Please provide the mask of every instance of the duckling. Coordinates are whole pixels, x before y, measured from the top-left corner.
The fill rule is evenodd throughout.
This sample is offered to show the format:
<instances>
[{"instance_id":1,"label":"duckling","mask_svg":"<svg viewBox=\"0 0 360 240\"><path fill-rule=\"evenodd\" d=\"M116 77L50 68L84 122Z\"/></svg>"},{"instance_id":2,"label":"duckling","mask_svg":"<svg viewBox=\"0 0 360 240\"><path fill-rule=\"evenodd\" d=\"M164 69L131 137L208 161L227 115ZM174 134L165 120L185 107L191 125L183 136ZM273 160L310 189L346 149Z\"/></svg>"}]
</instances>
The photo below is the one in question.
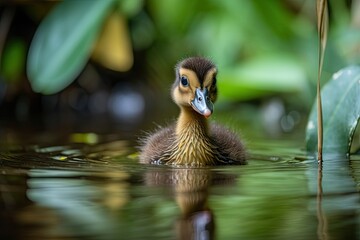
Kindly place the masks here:
<instances>
[{"instance_id":1,"label":"duckling","mask_svg":"<svg viewBox=\"0 0 360 240\"><path fill-rule=\"evenodd\" d=\"M246 164L246 151L244 145L237 136L237 135L228 129L215 123L208 124L207 119L213 114L213 104L217 98L217 68L213 62L203 57L190 57L178 63L175 68L176 77L171 89L171 94L173 101L180 107L180 114L176 123L161 129L143 140L143 144L140 148L140 154L139 158L141 163L159 164L187 166L206 166L213 165Z\"/></svg>"}]
</instances>

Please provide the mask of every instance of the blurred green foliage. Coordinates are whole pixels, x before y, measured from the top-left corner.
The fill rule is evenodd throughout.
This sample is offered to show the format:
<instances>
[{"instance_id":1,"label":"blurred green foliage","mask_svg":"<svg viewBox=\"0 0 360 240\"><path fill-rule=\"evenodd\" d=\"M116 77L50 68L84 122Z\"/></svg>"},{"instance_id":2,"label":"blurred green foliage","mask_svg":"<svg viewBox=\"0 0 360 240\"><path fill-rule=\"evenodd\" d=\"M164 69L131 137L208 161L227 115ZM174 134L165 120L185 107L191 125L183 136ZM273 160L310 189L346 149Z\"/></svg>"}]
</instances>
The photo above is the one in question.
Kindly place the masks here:
<instances>
[{"instance_id":1,"label":"blurred green foliage","mask_svg":"<svg viewBox=\"0 0 360 240\"><path fill-rule=\"evenodd\" d=\"M3 56L3 57L7 61L3 61L1 67L4 78L7 82L11 82L16 81L20 79L25 67L24 63L25 63L26 50L24 42L20 39L14 39L13 41L9 42L8 46L4 49Z\"/></svg>"},{"instance_id":2,"label":"blurred green foliage","mask_svg":"<svg viewBox=\"0 0 360 240\"><path fill-rule=\"evenodd\" d=\"M98 36L105 18L113 1L108 0L96 1L90 3L86 1L66 1L59 3L40 25L34 37L30 47L27 65L27 72L34 91L49 94L55 93L63 89L71 83L84 67L87 61L95 40Z\"/></svg>"},{"instance_id":3,"label":"blurred green foliage","mask_svg":"<svg viewBox=\"0 0 360 240\"><path fill-rule=\"evenodd\" d=\"M155 18L163 42L171 44L161 44L169 47L164 49L165 54L174 61L182 56L200 54L212 58L218 65L220 70L219 85L222 99L233 100L248 100L271 94L284 92L306 92L307 78L308 74L303 65L303 53L299 53L307 47L310 57L315 45L309 47L309 42L314 41L316 36L311 19L307 19L307 12L301 12L304 2L297 6L297 12L292 12L286 5L284 1L273 1L269 2L257 1L208 1L206 5L199 1L194 1L190 4L185 4L181 1L175 1L171 3L171 7L156 1L150 1L150 14L160 17ZM180 9L186 6L186 10L170 14L167 18L160 15L169 12L169 8ZM182 45L180 52L175 52L168 48L177 48ZM162 51L159 47L156 51Z\"/></svg>"},{"instance_id":4,"label":"blurred green foliage","mask_svg":"<svg viewBox=\"0 0 360 240\"><path fill-rule=\"evenodd\" d=\"M179 59L192 55L201 55L212 58L220 69L219 86L222 100L239 101L260 98L264 96L282 93L297 93L304 108L309 108L315 95L315 82L317 62L317 38L315 19L315 5L313 1L305 0L248 1L182 0L163 1L151 0L112 0L88 2L66 0L56 4L40 24L31 45L27 61L28 76L34 90L45 94L59 92L78 76L91 56L93 47L102 33L101 29L107 17L114 12L126 18L130 34L124 36L130 36L132 52L139 53L135 58L135 63L146 67L147 74L154 84L167 86L173 77L173 66ZM330 0L332 29L328 46L324 69L324 79L342 67L359 61L357 52L360 35L355 20L357 13L348 2ZM24 52L20 50L12 50L13 54L4 54L10 50L2 51L1 73L8 78L9 72L22 72L23 56L14 58L15 52ZM9 49L14 44L8 43Z\"/></svg>"}]
</instances>

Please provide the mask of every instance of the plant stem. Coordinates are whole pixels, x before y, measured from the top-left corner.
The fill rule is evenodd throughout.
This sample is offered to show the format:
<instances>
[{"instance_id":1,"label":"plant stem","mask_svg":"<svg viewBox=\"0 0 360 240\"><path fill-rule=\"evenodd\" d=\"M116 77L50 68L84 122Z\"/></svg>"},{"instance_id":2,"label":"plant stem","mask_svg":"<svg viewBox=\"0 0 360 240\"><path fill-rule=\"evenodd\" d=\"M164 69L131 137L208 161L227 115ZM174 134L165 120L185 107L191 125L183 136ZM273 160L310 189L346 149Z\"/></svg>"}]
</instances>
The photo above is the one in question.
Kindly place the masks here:
<instances>
[{"instance_id":1,"label":"plant stem","mask_svg":"<svg viewBox=\"0 0 360 240\"><path fill-rule=\"evenodd\" d=\"M318 77L317 90L317 116L318 128L318 161L322 161L322 157L323 139L323 127L322 108L320 83L320 78L321 76Z\"/></svg>"},{"instance_id":2,"label":"plant stem","mask_svg":"<svg viewBox=\"0 0 360 240\"><path fill-rule=\"evenodd\" d=\"M327 40L328 22L328 13L327 0L317 0L317 22L319 41L319 48L318 55L319 59L318 66L318 70L317 93L317 114L318 136L318 161L322 161L323 137L323 120L322 115L321 92L321 76L323 64L325 49Z\"/></svg>"}]
</instances>

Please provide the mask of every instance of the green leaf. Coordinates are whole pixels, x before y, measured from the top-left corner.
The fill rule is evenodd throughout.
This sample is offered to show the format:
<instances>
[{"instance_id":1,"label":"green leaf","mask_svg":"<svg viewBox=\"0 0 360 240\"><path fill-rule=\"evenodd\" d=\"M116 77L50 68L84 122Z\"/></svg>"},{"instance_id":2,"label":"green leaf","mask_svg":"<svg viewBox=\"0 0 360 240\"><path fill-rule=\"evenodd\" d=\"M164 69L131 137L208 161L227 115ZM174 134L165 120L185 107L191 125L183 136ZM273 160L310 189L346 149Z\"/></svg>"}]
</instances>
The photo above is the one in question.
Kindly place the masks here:
<instances>
[{"instance_id":1,"label":"green leaf","mask_svg":"<svg viewBox=\"0 0 360 240\"><path fill-rule=\"evenodd\" d=\"M26 55L26 49L25 44L22 40L16 39L14 39L9 41L9 42L4 49L4 52L2 58L0 75L4 75L5 81L10 82L15 82L19 80L20 80L24 70Z\"/></svg>"},{"instance_id":2,"label":"green leaf","mask_svg":"<svg viewBox=\"0 0 360 240\"><path fill-rule=\"evenodd\" d=\"M89 1L73 1L67 0L58 4L53 10L41 23L36 32L30 47L27 64L27 72L33 91L49 94L55 93L61 90L71 83L77 75L81 72L87 61L94 43L100 31L105 18L110 8L115 0Z\"/></svg>"},{"instance_id":3,"label":"green leaf","mask_svg":"<svg viewBox=\"0 0 360 240\"><path fill-rule=\"evenodd\" d=\"M221 98L233 100L244 100L253 99L260 96L278 93L301 92L306 88L306 77L305 73L294 60L288 57L279 55L280 56L263 57L259 57L250 61L242 63L241 66L231 69L225 69L220 72L218 85L221 92Z\"/></svg>"},{"instance_id":4,"label":"green leaf","mask_svg":"<svg viewBox=\"0 0 360 240\"><path fill-rule=\"evenodd\" d=\"M349 154L351 143L360 115L360 66L349 66L339 71L333 75L331 80L324 86L321 92L323 108L323 122L324 136L323 155L334 155L345 156ZM316 104L314 104L311 111L306 131L306 138L307 150L311 153L317 152L317 121Z\"/></svg>"},{"instance_id":5,"label":"green leaf","mask_svg":"<svg viewBox=\"0 0 360 240\"><path fill-rule=\"evenodd\" d=\"M182 34L189 30L190 25L193 24L193 19L195 15L198 11L201 1L197 0L187 1L180 0L162 1L155 0L147 1L147 7L149 12L158 28L160 35L166 36L168 38L173 39L179 37L179 36L184 37Z\"/></svg>"},{"instance_id":6,"label":"green leaf","mask_svg":"<svg viewBox=\"0 0 360 240\"><path fill-rule=\"evenodd\" d=\"M122 13L123 13L128 17L132 17L140 12L144 4L144 0L117 0L118 2L119 8L120 8Z\"/></svg>"}]
</instances>

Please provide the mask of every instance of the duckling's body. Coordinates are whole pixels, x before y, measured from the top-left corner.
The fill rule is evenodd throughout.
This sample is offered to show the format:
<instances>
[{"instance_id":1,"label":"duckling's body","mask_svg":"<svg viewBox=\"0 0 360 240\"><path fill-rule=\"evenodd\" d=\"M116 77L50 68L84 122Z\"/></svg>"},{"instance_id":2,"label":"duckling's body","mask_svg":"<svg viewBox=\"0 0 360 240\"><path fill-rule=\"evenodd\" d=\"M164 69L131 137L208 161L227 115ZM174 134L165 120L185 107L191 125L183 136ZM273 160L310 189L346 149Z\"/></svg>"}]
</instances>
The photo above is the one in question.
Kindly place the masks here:
<instances>
[{"instance_id":1,"label":"duckling's body","mask_svg":"<svg viewBox=\"0 0 360 240\"><path fill-rule=\"evenodd\" d=\"M243 145L236 135L227 129L217 124L212 124L208 125L206 118L212 114L213 109L212 104L216 99L217 95L216 78L217 69L213 63L204 58L195 57L186 59L178 64L176 68L176 79L172 88L172 96L174 101L180 108L180 115L176 123L160 130L146 139L141 149L140 159L140 163L166 164L196 166L234 164L245 164L245 149Z\"/></svg>"}]
</instances>

